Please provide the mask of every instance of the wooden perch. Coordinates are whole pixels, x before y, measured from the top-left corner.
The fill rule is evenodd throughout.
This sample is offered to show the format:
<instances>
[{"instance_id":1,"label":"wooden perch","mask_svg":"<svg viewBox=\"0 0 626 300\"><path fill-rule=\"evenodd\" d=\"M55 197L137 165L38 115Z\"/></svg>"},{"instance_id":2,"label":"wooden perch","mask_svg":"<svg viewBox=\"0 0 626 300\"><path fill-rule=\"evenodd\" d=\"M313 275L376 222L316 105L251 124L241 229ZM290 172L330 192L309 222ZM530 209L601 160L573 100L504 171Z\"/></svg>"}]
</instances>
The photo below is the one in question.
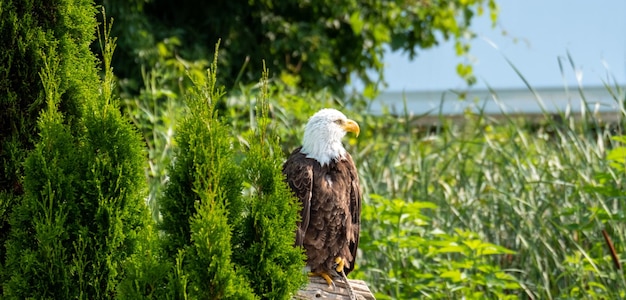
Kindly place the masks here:
<instances>
[{"instance_id":1,"label":"wooden perch","mask_svg":"<svg viewBox=\"0 0 626 300\"><path fill-rule=\"evenodd\" d=\"M334 299L339 300L350 299L346 285L344 281L340 280L335 281L336 288L329 287L325 280L321 277L315 276L313 277L309 277L309 284L305 287L299 290L293 299L298 300L325 299ZM357 300L375 300L375 298L364 281L360 280L348 280L356 295Z\"/></svg>"}]
</instances>

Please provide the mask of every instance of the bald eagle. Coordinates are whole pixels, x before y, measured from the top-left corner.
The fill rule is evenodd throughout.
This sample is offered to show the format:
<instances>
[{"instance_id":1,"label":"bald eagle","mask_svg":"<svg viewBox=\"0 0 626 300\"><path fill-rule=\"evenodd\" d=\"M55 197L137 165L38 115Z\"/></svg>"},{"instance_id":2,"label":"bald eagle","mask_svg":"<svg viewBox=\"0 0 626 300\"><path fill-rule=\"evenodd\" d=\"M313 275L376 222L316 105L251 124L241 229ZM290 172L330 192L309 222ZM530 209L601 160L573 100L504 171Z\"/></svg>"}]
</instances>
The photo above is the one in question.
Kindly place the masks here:
<instances>
[{"instance_id":1,"label":"bald eagle","mask_svg":"<svg viewBox=\"0 0 626 300\"><path fill-rule=\"evenodd\" d=\"M353 269L359 241L361 202L361 193L357 171L351 156L345 149L341 141L348 131L359 135L360 129L356 122L347 118L343 113L334 109L322 109L313 115L306 124L302 146L292 152L283 166L283 172L290 187L300 201L301 207L301 218L297 227L295 245L303 247L307 257L307 266L313 275L318 275L324 278L330 286L333 277L341 276L343 271L346 275Z\"/></svg>"}]
</instances>

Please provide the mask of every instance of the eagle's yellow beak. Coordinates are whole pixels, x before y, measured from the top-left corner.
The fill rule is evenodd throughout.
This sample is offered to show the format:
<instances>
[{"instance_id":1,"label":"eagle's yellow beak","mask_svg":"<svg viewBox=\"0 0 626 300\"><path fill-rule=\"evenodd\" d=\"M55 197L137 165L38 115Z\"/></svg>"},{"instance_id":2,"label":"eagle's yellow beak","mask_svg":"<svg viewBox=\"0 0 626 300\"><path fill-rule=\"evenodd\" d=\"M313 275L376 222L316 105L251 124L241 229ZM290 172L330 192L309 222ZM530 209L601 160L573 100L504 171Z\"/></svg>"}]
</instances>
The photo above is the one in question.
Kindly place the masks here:
<instances>
[{"instance_id":1,"label":"eagle's yellow beak","mask_svg":"<svg viewBox=\"0 0 626 300\"><path fill-rule=\"evenodd\" d=\"M360 128L358 124L354 121L350 119L349 119L344 123L343 128L346 132L351 132L355 133L357 138L360 132Z\"/></svg>"}]
</instances>

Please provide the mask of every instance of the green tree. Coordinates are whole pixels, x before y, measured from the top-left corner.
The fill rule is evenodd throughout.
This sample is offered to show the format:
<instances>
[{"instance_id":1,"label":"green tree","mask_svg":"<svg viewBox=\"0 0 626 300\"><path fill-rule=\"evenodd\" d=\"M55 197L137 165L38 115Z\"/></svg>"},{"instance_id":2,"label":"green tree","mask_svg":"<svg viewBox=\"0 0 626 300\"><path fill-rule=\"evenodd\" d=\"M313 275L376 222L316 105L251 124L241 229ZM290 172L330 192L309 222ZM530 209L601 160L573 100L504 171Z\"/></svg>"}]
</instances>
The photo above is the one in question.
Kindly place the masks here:
<instances>
[{"instance_id":1,"label":"green tree","mask_svg":"<svg viewBox=\"0 0 626 300\"><path fill-rule=\"evenodd\" d=\"M213 1L188 0L175 2L163 0L101 0L120 24L115 34L121 37L120 44L122 52L115 65L121 77L129 79L127 87L138 88L140 65L149 68L158 63L169 65L174 72L194 67L192 62L205 61L212 54L211 46L219 39L223 39L220 58L220 68L225 74L224 83L230 87L238 80L254 82L264 60L287 84L314 90L327 88L340 95L353 75L371 87L375 86L377 77L383 75L383 60L386 46L395 51L406 51L412 59L420 49L430 48L445 40L453 40L458 56L468 54L471 36L470 23L488 7L493 22L497 14L496 0L469 0L389 1L357 0L329 1L325 0L303 1L271 1L267 0ZM469 81L473 81L471 65L462 63L457 68L458 73ZM173 80L171 86L177 87Z\"/></svg>"},{"instance_id":2,"label":"green tree","mask_svg":"<svg viewBox=\"0 0 626 300\"><path fill-rule=\"evenodd\" d=\"M306 275L303 271L305 266L305 257L302 251L294 246L296 225L300 205L285 182L282 167L284 160L277 136L269 118L268 87L268 73L264 72L260 95L257 101L256 125L250 133L248 141L249 147L244 153L245 157L241 164L245 174L244 183L249 187L245 203L249 208L243 222L236 222L235 232L240 233L236 238L235 262L240 265L245 266L249 280L256 293L264 299L290 299L295 291L308 281Z\"/></svg>"},{"instance_id":3,"label":"green tree","mask_svg":"<svg viewBox=\"0 0 626 300\"><path fill-rule=\"evenodd\" d=\"M163 246L166 258L172 266L176 265L176 277L169 283L178 298L190 297L196 299L254 299L254 293L239 268L232 262L231 225L228 221L241 215L241 196L242 182L241 169L234 163L234 154L228 129L218 121L214 108L216 103L223 94L222 90L216 88L216 65L209 72L208 78L198 78L194 89L187 98L188 113L181 121L177 129L177 144L179 148L175 150L175 163L170 171L170 180L159 203L162 220L160 227L163 232Z\"/></svg>"},{"instance_id":4,"label":"green tree","mask_svg":"<svg viewBox=\"0 0 626 300\"><path fill-rule=\"evenodd\" d=\"M45 93L39 74L44 66L44 58L56 62L56 91L59 96L57 103L58 110L64 115L64 121L70 128L74 128L82 112L81 101L97 88L97 74L94 70L95 62L94 57L90 52L89 45L93 39L96 24L94 16L95 11L90 1L82 0L71 1L21 0L0 2L0 53L0 283L2 279L2 266L6 257L3 245L7 238L10 230L9 217L11 210L20 203L24 193L23 183L24 169L23 164L29 151L39 139L37 125L37 119L41 110L45 105Z\"/></svg>"},{"instance_id":5,"label":"green tree","mask_svg":"<svg viewBox=\"0 0 626 300\"><path fill-rule=\"evenodd\" d=\"M194 89L187 95L189 110L177 129L177 145L175 163L170 171L170 180L159 203L162 217L163 247L165 258L173 270L168 285L177 297L188 297L206 299L289 299L306 280L304 272L304 257L301 251L293 246L298 206L284 182L281 171L281 152L276 144L276 136L268 132L267 111L262 112L257 132L250 132L252 140L250 148L238 154L233 146L235 141L229 128L219 120L215 107L223 95L223 88L216 88L217 54L207 76L194 78ZM262 102L268 105L265 93Z\"/></svg>"},{"instance_id":6,"label":"green tree","mask_svg":"<svg viewBox=\"0 0 626 300\"><path fill-rule=\"evenodd\" d=\"M76 298L105 299L115 297L117 287L124 273L125 260L136 252L138 240L143 240L147 224L151 221L144 202L145 192L142 145L137 133L127 120L121 115L117 101L113 98L113 77L109 64L114 46L105 27L105 35L102 41L104 57L104 79L100 82L94 58L88 50L89 41L80 43L90 59L75 68L84 68L90 76L77 78L82 72L67 72L61 60L68 56L62 47L46 49L41 76L46 106L38 120L40 140L26 158L24 170L24 196L13 211L10 221L11 229L6 245L6 280L4 284L4 295L11 299L72 299ZM84 80L86 89L74 99L82 112L71 126L59 108L68 95L63 93L62 82ZM76 2L69 6L78 12L87 25L94 25L95 11L90 2ZM92 39L93 35L84 35L85 39Z\"/></svg>"}]
</instances>

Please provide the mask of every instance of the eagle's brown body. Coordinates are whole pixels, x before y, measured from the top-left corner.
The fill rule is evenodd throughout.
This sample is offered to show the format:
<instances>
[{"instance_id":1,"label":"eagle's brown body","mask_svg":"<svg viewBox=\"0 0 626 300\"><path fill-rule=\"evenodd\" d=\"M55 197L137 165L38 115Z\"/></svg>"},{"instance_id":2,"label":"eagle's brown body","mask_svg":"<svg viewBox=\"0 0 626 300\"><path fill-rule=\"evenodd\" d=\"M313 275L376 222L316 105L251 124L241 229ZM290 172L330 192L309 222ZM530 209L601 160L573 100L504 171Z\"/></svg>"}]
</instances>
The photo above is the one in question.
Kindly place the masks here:
<instances>
[{"instance_id":1,"label":"eagle's brown body","mask_svg":"<svg viewBox=\"0 0 626 300\"><path fill-rule=\"evenodd\" d=\"M286 176L289 185L299 199L302 206L301 217L296 234L296 246L301 246L305 249L307 257L307 264L313 273L325 273L332 276L337 275L334 269L336 265L335 259L339 257L345 259L344 273L348 273L353 269L359 240L361 201L361 194L357 172L353 160L347 152L341 157L322 166L316 159L308 158L298 148L292 152L283 167L283 172Z\"/></svg>"}]
</instances>

